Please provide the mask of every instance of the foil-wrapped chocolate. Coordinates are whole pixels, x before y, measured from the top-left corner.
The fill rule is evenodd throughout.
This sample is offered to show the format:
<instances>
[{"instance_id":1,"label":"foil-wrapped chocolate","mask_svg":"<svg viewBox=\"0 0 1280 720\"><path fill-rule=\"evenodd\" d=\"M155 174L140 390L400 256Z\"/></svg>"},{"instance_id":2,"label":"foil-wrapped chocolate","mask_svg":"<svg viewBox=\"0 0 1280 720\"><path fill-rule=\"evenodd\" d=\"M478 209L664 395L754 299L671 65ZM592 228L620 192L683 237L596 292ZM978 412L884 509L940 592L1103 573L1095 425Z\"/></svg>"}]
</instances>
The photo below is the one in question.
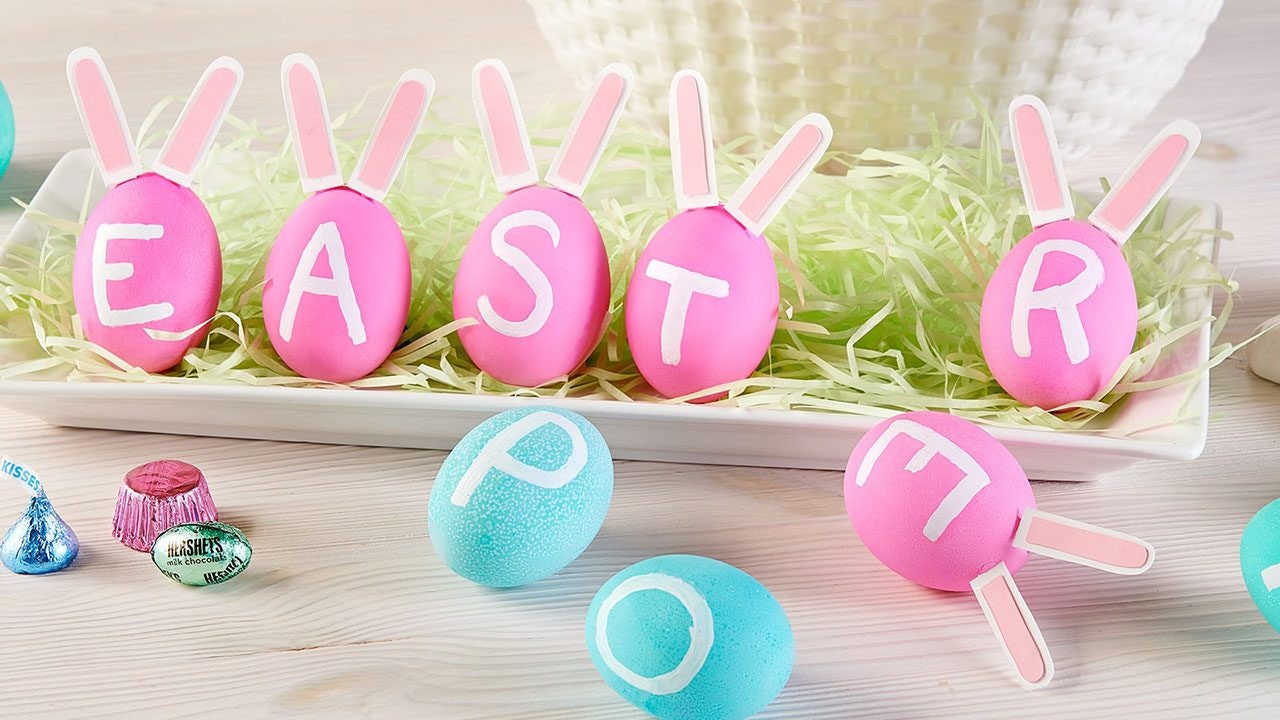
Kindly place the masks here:
<instances>
[{"instance_id":1,"label":"foil-wrapped chocolate","mask_svg":"<svg viewBox=\"0 0 1280 720\"><path fill-rule=\"evenodd\" d=\"M23 464L5 457L0 462L0 473L19 481L31 496L27 509L0 540L0 561L11 571L21 574L43 574L58 571L72 564L78 554L79 544L74 532L53 508L37 475Z\"/></svg>"},{"instance_id":2,"label":"foil-wrapped chocolate","mask_svg":"<svg viewBox=\"0 0 1280 720\"><path fill-rule=\"evenodd\" d=\"M174 526L185 523L215 521L218 515L205 478L200 469L186 462L175 460L160 460L147 463L134 468L127 473L119 489L113 522L113 535L129 548L148 553L159 534Z\"/></svg>"},{"instance_id":3,"label":"foil-wrapped chocolate","mask_svg":"<svg viewBox=\"0 0 1280 720\"><path fill-rule=\"evenodd\" d=\"M251 546L243 533L233 526L218 522L202 522L177 525L160 534L153 544L151 551L153 562L168 577L184 585L201 586L217 584L235 577L248 566L252 553Z\"/></svg>"}]
</instances>

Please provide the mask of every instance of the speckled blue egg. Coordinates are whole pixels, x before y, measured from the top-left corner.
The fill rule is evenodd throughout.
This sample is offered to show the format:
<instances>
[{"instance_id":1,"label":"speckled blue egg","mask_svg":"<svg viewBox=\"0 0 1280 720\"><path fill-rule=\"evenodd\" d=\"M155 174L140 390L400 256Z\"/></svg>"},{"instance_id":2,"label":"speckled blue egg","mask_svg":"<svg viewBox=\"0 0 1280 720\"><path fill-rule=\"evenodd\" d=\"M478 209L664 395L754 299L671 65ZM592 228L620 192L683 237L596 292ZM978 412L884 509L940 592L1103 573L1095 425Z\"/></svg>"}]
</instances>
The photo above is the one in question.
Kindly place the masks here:
<instances>
[{"instance_id":1,"label":"speckled blue egg","mask_svg":"<svg viewBox=\"0 0 1280 720\"><path fill-rule=\"evenodd\" d=\"M588 610L585 636L592 661L609 686L629 702L661 719L733 720L750 717L771 703L787 682L793 666L794 648L791 627L781 606L762 584L745 572L715 559L688 555L666 555L643 560L618 573L597 592Z\"/></svg>"},{"instance_id":2,"label":"speckled blue egg","mask_svg":"<svg viewBox=\"0 0 1280 720\"><path fill-rule=\"evenodd\" d=\"M1261 509L1246 526L1241 539L1240 554L1240 563L1246 587L1261 614L1276 630L1280 632L1280 498Z\"/></svg>"},{"instance_id":3,"label":"speckled blue egg","mask_svg":"<svg viewBox=\"0 0 1280 720\"><path fill-rule=\"evenodd\" d=\"M449 454L434 481L429 504L429 536L438 556L456 573L479 584L497 587L515 587L553 575L578 557L596 536L608 511L613 489L612 455L599 431L585 417L556 407L536 406L505 411L485 421L468 433Z\"/></svg>"},{"instance_id":4,"label":"speckled blue egg","mask_svg":"<svg viewBox=\"0 0 1280 720\"><path fill-rule=\"evenodd\" d=\"M14 149L16 133L15 122L11 102L3 84L0 82L0 178L4 175L11 160Z\"/></svg>"}]
</instances>

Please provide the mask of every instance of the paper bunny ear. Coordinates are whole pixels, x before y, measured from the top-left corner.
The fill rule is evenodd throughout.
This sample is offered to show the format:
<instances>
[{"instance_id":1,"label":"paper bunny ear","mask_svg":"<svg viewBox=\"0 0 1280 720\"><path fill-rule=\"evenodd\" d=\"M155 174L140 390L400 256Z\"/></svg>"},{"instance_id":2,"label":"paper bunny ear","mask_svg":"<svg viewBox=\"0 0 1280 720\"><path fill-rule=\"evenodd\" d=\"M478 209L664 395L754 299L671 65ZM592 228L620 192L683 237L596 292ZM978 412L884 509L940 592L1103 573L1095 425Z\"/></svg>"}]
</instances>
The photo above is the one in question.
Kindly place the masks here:
<instances>
[{"instance_id":1,"label":"paper bunny ear","mask_svg":"<svg viewBox=\"0 0 1280 720\"><path fill-rule=\"evenodd\" d=\"M601 71L575 117L553 160L546 179L550 185L575 196L581 196L619 119L634 82L634 75L630 67L622 64L611 64Z\"/></svg>"},{"instance_id":2,"label":"paper bunny ear","mask_svg":"<svg viewBox=\"0 0 1280 720\"><path fill-rule=\"evenodd\" d=\"M753 234L760 235L808 174L816 165L829 145L833 134L830 122L822 114L810 113L794 124L764 158L724 207Z\"/></svg>"},{"instance_id":3,"label":"paper bunny ear","mask_svg":"<svg viewBox=\"0 0 1280 720\"><path fill-rule=\"evenodd\" d=\"M480 62L473 71L473 100L482 135L486 145L492 170L499 190L508 193L537 183L538 177L522 113L506 66L499 60L491 59Z\"/></svg>"},{"instance_id":4,"label":"paper bunny ear","mask_svg":"<svg viewBox=\"0 0 1280 720\"><path fill-rule=\"evenodd\" d=\"M209 150L241 86L244 71L238 61L224 56L214 60L202 75L166 141L153 168L155 172L180 185L189 186L197 168Z\"/></svg>"},{"instance_id":5,"label":"paper bunny ear","mask_svg":"<svg viewBox=\"0 0 1280 720\"><path fill-rule=\"evenodd\" d=\"M72 52L67 59L67 72L71 90L99 170L109 187L138 176L142 172L135 146L116 91L102 59L95 49L83 47Z\"/></svg>"},{"instance_id":6,"label":"paper bunny ear","mask_svg":"<svg viewBox=\"0 0 1280 720\"><path fill-rule=\"evenodd\" d=\"M980 605L1007 658L1014 670L1019 684L1028 689L1037 689L1048 685L1054 675L1054 665L1042 634L1005 564L1001 562L972 581L971 586Z\"/></svg>"},{"instance_id":7,"label":"paper bunny ear","mask_svg":"<svg viewBox=\"0 0 1280 720\"><path fill-rule=\"evenodd\" d=\"M1185 120L1178 120L1168 125L1149 143L1120 180L1105 196L1089 217L1090 222L1107 233L1119 244L1125 243L1185 168L1201 142L1201 134L1197 125Z\"/></svg>"},{"instance_id":8,"label":"paper bunny ear","mask_svg":"<svg viewBox=\"0 0 1280 720\"><path fill-rule=\"evenodd\" d=\"M1023 94L1012 101L1009 108L1009 120L1015 158L1025 199L1032 225L1036 227L1052 222L1074 217L1074 209L1049 111L1040 98Z\"/></svg>"},{"instance_id":9,"label":"paper bunny ear","mask_svg":"<svg viewBox=\"0 0 1280 720\"><path fill-rule=\"evenodd\" d=\"M330 126L328 110L315 62L306 54L296 53L284 58L281 71L286 114L293 142L302 185L309 194L342 185L343 181Z\"/></svg>"},{"instance_id":10,"label":"paper bunny ear","mask_svg":"<svg viewBox=\"0 0 1280 720\"><path fill-rule=\"evenodd\" d=\"M1015 533L1014 546L1035 554L1075 563L1121 575L1137 575L1150 568L1154 560L1154 550L1150 544L1132 536L1034 509L1024 510Z\"/></svg>"},{"instance_id":11,"label":"paper bunny ear","mask_svg":"<svg viewBox=\"0 0 1280 720\"><path fill-rule=\"evenodd\" d=\"M434 78L424 70L412 69L402 75L383 108L379 119L354 172L350 187L375 200L382 201L403 164L413 140L421 125L434 92Z\"/></svg>"},{"instance_id":12,"label":"paper bunny ear","mask_svg":"<svg viewBox=\"0 0 1280 720\"><path fill-rule=\"evenodd\" d=\"M708 90L703 76L695 70L682 70L673 77L670 90L670 140L677 209L684 210L720 205L715 173Z\"/></svg>"}]
</instances>

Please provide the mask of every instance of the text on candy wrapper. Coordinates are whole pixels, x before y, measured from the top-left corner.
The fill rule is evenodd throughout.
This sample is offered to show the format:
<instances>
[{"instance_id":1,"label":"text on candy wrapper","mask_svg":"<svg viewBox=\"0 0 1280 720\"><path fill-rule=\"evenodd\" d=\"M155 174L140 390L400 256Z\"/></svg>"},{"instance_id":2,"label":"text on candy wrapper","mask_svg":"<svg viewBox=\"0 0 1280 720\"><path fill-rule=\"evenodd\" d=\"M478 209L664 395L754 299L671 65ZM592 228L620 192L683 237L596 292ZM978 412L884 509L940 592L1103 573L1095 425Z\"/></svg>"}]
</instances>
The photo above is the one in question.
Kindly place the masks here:
<instances>
[{"instance_id":1,"label":"text on candy wrapper","mask_svg":"<svg viewBox=\"0 0 1280 720\"><path fill-rule=\"evenodd\" d=\"M1280 563L1265 568L1261 573L1265 588L1270 592L1280 588Z\"/></svg>"},{"instance_id":2,"label":"text on candy wrapper","mask_svg":"<svg viewBox=\"0 0 1280 720\"><path fill-rule=\"evenodd\" d=\"M19 462L5 456L0 461L0 472L22 483L34 497L43 494L42 484L34 471Z\"/></svg>"}]
</instances>

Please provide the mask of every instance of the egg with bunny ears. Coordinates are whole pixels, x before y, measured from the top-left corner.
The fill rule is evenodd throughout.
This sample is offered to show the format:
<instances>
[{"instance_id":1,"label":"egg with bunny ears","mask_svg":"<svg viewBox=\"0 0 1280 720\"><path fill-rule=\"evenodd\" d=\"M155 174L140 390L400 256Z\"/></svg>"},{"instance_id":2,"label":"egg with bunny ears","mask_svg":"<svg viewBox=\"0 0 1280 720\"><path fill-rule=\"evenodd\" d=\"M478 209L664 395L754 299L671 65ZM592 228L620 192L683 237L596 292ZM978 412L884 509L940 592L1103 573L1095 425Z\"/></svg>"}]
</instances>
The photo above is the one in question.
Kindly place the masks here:
<instances>
[{"instance_id":1,"label":"egg with bunny ears","mask_svg":"<svg viewBox=\"0 0 1280 720\"><path fill-rule=\"evenodd\" d=\"M974 593L1014 670L1018 682L1031 689L1049 684L1054 666L1042 636L1012 578L1032 553L1127 576L1146 572L1154 560L1154 549L1138 538L1037 510L1033 489L1014 456L990 434L969 421L943 413L919 411L890 416L872 428L859 440L848 462L844 479L845 505L854 529L866 548L887 567L910 581L938 590Z\"/></svg>"},{"instance_id":2,"label":"egg with bunny ears","mask_svg":"<svg viewBox=\"0 0 1280 720\"><path fill-rule=\"evenodd\" d=\"M1182 120L1169 124L1148 145L1118 183L1111 188L1086 221L1077 221L1048 110L1039 98L1022 95L1012 102L1009 112L1014 152L1033 230L1003 258L988 282L981 306L980 335L985 360L1002 388L1020 402L1049 409L1094 398L1105 391L1133 347L1137 330L1137 298L1132 275L1120 249L1183 170L1201 142L1196 125Z\"/></svg>"},{"instance_id":3,"label":"egg with bunny ears","mask_svg":"<svg viewBox=\"0 0 1280 720\"><path fill-rule=\"evenodd\" d=\"M717 192L706 82L699 73L685 69L674 76L670 91L672 160L678 213L658 230L639 257L625 297L625 320L628 343L639 371L656 391L666 397L686 396L747 377L760 365L776 330L779 295L778 277L769 244L762 237L765 228L820 159L833 138L830 122L820 114L808 114L791 127L758 165L726 205L721 205ZM697 403L724 397L723 392L694 397Z\"/></svg>"},{"instance_id":4,"label":"egg with bunny ears","mask_svg":"<svg viewBox=\"0 0 1280 720\"><path fill-rule=\"evenodd\" d=\"M143 170L117 94L101 56L89 47L72 51L67 62L68 79L101 177L110 188L89 214L77 244L73 273L74 304L85 337L105 350L116 364L156 373L175 366L189 349L203 340L217 308L222 278L221 254L216 229L206 207L190 188L196 169L207 154L240 87L243 73L240 64L228 57L217 58L202 75L149 173Z\"/></svg>"},{"instance_id":5,"label":"egg with bunny ears","mask_svg":"<svg viewBox=\"0 0 1280 720\"><path fill-rule=\"evenodd\" d=\"M411 273L408 251L399 224L382 201L399 172L427 110L435 85L430 73L415 68L404 73L391 92L349 184L344 184L317 69L311 57L296 53L283 60L282 80L287 116L303 189L312 194L293 212L280 231L267 259L263 292L263 315L270 341L284 363L304 377L339 383L367 376L388 358L404 329L410 301Z\"/></svg>"},{"instance_id":6,"label":"egg with bunny ears","mask_svg":"<svg viewBox=\"0 0 1280 720\"><path fill-rule=\"evenodd\" d=\"M546 186L538 185L538 175L521 112L507 68L497 59L480 62L473 71L473 93L476 111L497 186L508 195L481 222L464 251L456 275L452 301L455 319L474 318L476 323L459 328L459 338L469 357L481 370L508 384L532 388L568 374L583 363L603 335L611 292L608 259L599 228L580 198L623 109L634 79L630 68L615 63L600 72L576 115L549 169Z\"/></svg>"}]
</instances>

